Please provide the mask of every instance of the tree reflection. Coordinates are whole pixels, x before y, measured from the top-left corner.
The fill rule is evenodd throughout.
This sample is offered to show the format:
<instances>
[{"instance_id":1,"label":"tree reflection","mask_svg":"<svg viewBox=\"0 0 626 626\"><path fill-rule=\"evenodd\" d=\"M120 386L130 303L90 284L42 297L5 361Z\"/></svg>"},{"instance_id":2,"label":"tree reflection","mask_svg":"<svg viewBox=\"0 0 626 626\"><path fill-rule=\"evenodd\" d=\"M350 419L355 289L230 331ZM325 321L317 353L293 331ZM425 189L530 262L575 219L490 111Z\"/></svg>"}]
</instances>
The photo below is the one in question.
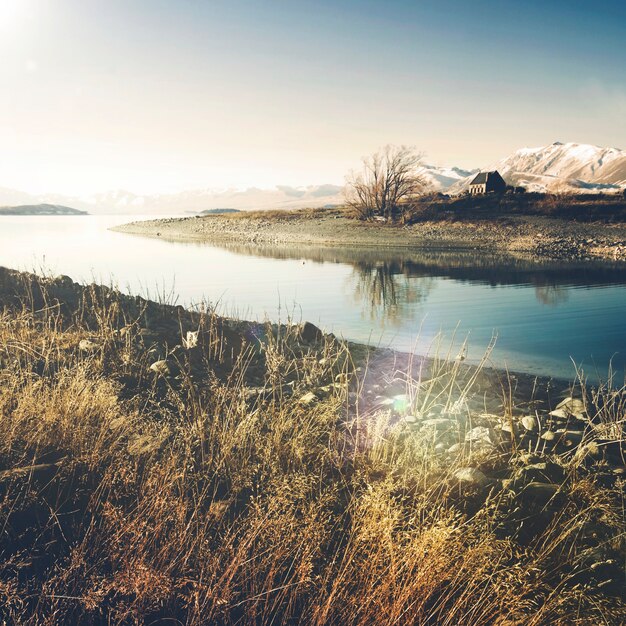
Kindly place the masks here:
<instances>
[{"instance_id":1,"label":"tree reflection","mask_svg":"<svg viewBox=\"0 0 626 626\"><path fill-rule=\"evenodd\" d=\"M555 306L567 302L569 298L569 292L561 286L553 284L551 285L539 285L535 286L535 294L538 301L544 305Z\"/></svg>"},{"instance_id":2,"label":"tree reflection","mask_svg":"<svg viewBox=\"0 0 626 626\"><path fill-rule=\"evenodd\" d=\"M354 269L350 279L352 283L354 300L362 305L362 311L372 319L382 323L387 322L397 325L408 319L415 317L417 310L416 304L423 302L431 292L435 284L435 278L416 273L409 263L398 260L394 261L368 262L354 263Z\"/></svg>"}]
</instances>

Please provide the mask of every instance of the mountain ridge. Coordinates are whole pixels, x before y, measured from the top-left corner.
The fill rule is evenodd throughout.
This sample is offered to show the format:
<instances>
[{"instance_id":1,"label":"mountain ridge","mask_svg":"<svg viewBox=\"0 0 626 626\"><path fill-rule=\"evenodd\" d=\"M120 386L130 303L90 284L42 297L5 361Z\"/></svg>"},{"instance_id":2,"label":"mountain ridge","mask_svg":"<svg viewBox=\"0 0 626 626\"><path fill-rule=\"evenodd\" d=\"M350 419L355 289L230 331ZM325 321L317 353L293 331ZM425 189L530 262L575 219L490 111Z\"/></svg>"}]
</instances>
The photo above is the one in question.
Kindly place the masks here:
<instances>
[{"instance_id":1,"label":"mountain ridge","mask_svg":"<svg viewBox=\"0 0 626 626\"><path fill-rule=\"evenodd\" d=\"M197 189L167 194L142 195L123 190L95 194L85 197L75 197L53 194L38 196L0 187L0 205L67 205L93 213L127 214L132 215L150 214L157 215L198 213L222 207L246 210L314 208L343 204L343 185L325 184L302 186L277 185L269 190L250 187L246 189ZM605 148L589 144L567 143L557 141L545 146L522 148L501 160L490 164L485 170L498 170L508 184L525 187L528 191L562 193L585 193L618 192L626 187L626 151L615 148ZM423 163L417 171L424 180L427 192L440 192L456 195L465 192L478 169L440 166Z\"/></svg>"}]
</instances>

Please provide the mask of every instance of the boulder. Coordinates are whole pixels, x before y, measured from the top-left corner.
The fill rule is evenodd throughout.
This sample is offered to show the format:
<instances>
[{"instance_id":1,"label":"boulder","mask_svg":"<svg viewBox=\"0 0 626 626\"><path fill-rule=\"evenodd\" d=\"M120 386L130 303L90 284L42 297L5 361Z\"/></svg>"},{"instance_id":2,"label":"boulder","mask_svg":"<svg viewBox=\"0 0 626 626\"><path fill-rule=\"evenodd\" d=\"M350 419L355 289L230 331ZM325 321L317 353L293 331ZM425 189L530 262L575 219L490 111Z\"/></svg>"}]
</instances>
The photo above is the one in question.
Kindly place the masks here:
<instances>
[{"instance_id":1,"label":"boulder","mask_svg":"<svg viewBox=\"0 0 626 626\"><path fill-rule=\"evenodd\" d=\"M322 340L324 336L323 332L319 328L313 324L307 321L302 324L299 329L299 335L302 340L308 343L316 343Z\"/></svg>"},{"instance_id":2,"label":"boulder","mask_svg":"<svg viewBox=\"0 0 626 626\"><path fill-rule=\"evenodd\" d=\"M459 481L459 483L481 487L485 486L490 482L486 475L479 469L471 467L463 467L454 472L454 478Z\"/></svg>"}]
</instances>

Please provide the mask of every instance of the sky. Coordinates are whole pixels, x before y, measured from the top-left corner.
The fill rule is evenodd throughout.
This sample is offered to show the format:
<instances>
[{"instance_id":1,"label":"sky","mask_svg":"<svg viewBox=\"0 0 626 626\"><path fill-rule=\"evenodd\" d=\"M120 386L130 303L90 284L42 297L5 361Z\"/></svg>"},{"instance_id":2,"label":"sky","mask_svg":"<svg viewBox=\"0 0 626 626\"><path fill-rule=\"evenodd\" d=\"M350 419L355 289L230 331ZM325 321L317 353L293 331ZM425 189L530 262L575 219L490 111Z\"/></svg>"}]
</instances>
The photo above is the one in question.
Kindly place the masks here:
<instances>
[{"instance_id":1,"label":"sky","mask_svg":"<svg viewBox=\"0 0 626 626\"><path fill-rule=\"evenodd\" d=\"M362 157L389 143L415 146L429 163L473 168L489 165L521 147L571 141L626 149L626 8L625 0L463 0L0 0L0 186L29 192L85 195L122 188L138 193L169 193L193 188L270 187L277 185L340 184Z\"/></svg>"}]
</instances>

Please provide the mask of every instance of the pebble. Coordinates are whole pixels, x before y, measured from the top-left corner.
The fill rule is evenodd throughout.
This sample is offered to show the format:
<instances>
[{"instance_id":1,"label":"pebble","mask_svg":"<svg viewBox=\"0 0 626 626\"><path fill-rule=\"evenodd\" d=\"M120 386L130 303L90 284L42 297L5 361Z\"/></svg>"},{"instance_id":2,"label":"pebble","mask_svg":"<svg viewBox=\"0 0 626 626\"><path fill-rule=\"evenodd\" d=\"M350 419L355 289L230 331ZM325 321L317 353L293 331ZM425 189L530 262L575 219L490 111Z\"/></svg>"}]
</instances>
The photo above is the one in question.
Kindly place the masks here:
<instances>
[{"instance_id":1,"label":"pebble","mask_svg":"<svg viewBox=\"0 0 626 626\"><path fill-rule=\"evenodd\" d=\"M521 423L525 430L529 431L534 432L539 430L539 426L538 421L534 416L525 416L520 419Z\"/></svg>"}]
</instances>

